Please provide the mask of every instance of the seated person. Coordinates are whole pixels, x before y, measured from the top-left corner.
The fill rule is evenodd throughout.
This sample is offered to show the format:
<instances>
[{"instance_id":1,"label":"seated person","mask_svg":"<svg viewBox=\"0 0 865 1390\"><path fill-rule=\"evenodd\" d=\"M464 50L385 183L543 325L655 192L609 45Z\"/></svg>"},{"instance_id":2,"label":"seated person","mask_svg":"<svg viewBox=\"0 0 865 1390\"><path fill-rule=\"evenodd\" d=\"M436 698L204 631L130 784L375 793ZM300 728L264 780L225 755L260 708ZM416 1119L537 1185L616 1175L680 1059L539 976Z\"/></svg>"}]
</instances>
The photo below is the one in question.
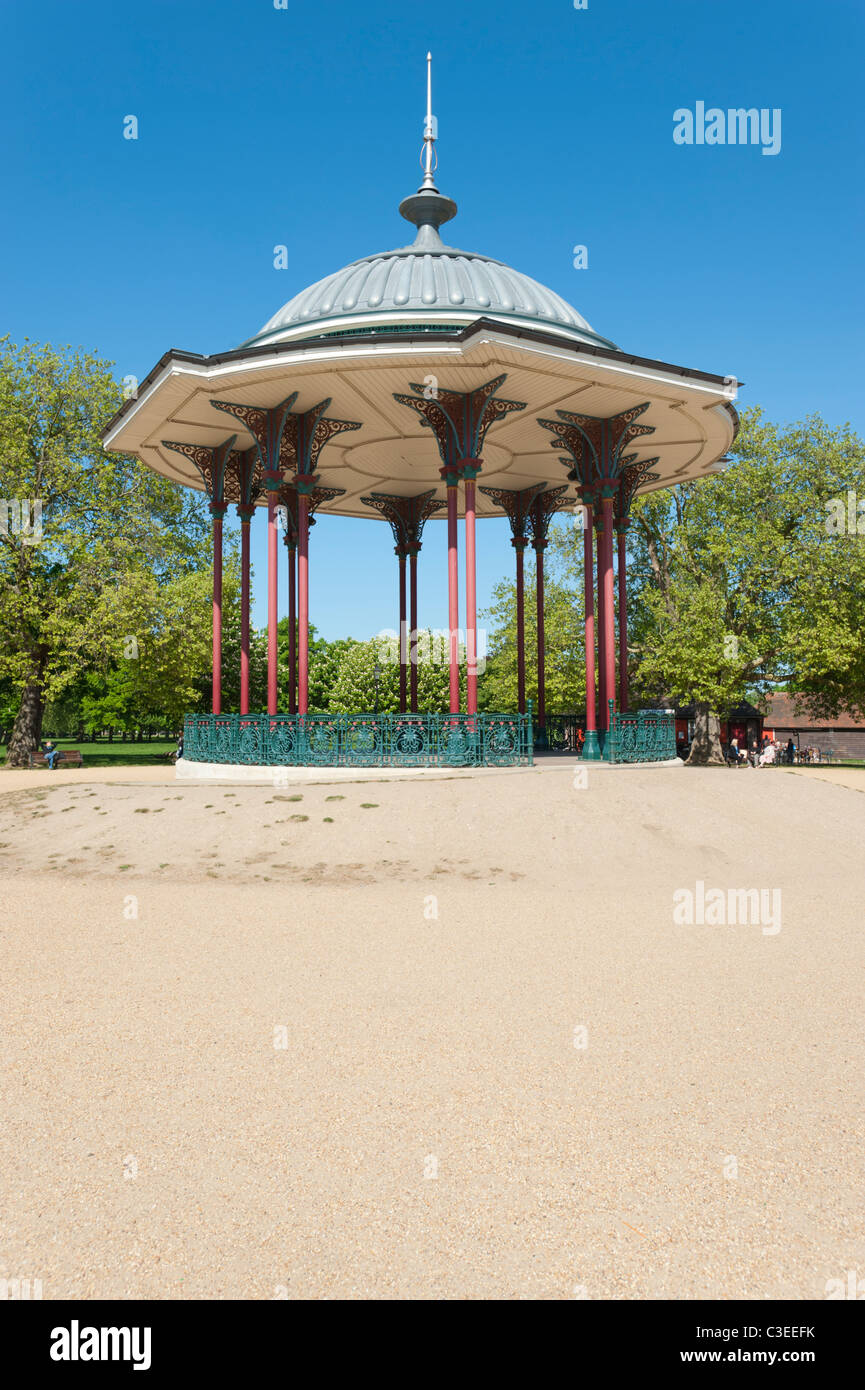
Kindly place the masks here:
<instances>
[{"instance_id":1,"label":"seated person","mask_svg":"<svg viewBox=\"0 0 865 1390\"><path fill-rule=\"evenodd\" d=\"M47 760L51 770L55 770L56 761L60 754L60 750L54 742L50 739L45 741L42 745L41 751Z\"/></svg>"}]
</instances>

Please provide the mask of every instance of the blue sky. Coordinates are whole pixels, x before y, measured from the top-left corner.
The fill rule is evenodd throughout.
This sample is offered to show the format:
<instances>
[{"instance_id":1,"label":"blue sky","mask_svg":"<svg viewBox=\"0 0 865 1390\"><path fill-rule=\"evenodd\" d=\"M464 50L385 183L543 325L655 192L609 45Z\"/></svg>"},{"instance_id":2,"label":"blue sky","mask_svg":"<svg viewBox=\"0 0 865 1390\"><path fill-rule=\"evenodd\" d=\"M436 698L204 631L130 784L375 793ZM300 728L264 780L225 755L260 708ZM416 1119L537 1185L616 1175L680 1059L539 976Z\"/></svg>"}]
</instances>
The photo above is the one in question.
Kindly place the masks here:
<instances>
[{"instance_id":1,"label":"blue sky","mask_svg":"<svg viewBox=\"0 0 865 1390\"><path fill-rule=\"evenodd\" d=\"M141 379L168 347L215 353L238 345L298 290L357 257L406 242L396 204L417 186L427 47L434 54L434 108L439 120L439 186L460 204L451 240L514 265L562 294L602 333L635 353L737 377L746 383L740 399L782 422L816 411L864 431L862 328L863 165L860 100L865 36L863 0L765 0L750 6L694 4L694 0L592 0L579 12L570 0L439 0L429 5L322 3L275 8L272 0L140 0L136 5L3 2L0 18L4 64L0 332L95 349ZM323 517L314 531L311 616L325 636L364 635L394 624L396 572L385 526ZM774 158L751 146L677 146L672 139L674 110L706 106L782 109L782 147ZM430 523L421 562L421 622L446 625L444 527ZM513 566L507 528L496 520L479 527L479 603ZM255 619L264 622L264 527L252 546L258 577ZM273 246L289 247L290 269L273 269ZM123 117L139 118L139 140L122 139ZM589 268L574 270L572 247L588 246Z\"/></svg>"}]
</instances>

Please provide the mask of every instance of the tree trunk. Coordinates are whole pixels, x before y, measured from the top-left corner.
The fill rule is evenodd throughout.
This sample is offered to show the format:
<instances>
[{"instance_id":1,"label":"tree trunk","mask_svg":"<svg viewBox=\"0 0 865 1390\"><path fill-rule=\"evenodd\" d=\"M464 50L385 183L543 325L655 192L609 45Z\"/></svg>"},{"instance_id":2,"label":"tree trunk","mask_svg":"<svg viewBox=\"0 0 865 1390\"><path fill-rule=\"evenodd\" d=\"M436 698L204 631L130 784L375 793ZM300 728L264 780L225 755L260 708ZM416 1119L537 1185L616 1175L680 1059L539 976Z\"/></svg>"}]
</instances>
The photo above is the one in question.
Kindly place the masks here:
<instances>
[{"instance_id":1,"label":"tree trunk","mask_svg":"<svg viewBox=\"0 0 865 1390\"><path fill-rule=\"evenodd\" d=\"M720 741L720 726L718 716L712 712L707 704L697 703L695 707L695 729L687 764L692 766L723 765L724 759Z\"/></svg>"},{"instance_id":2,"label":"tree trunk","mask_svg":"<svg viewBox=\"0 0 865 1390\"><path fill-rule=\"evenodd\" d=\"M23 689L21 701L7 749L6 766L11 767L28 767L30 753L38 751L40 742L44 706L41 683L32 680Z\"/></svg>"}]
</instances>

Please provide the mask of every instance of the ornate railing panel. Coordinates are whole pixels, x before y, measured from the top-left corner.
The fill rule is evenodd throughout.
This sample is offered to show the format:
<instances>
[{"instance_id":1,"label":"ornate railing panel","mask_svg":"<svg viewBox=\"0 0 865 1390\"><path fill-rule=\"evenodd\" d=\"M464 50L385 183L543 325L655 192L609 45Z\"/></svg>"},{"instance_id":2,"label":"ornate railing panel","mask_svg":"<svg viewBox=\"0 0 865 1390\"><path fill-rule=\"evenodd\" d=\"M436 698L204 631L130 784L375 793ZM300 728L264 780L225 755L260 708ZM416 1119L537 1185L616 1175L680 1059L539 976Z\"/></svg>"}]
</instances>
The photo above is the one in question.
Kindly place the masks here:
<instances>
[{"instance_id":1,"label":"ornate railing panel","mask_svg":"<svg viewBox=\"0 0 865 1390\"><path fill-rule=\"evenodd\" d=\"M605 754L610 762L646 762L671 760L677 756L675 737L675 715L665 710L647 709L631 712L614 712L611 707L610 731L607 738Z\"/></svg>"},{"instance_id":2,"label":"ornate railing panel","mask_svg":"<svg viewBox=\"0 0 865 1390\"><path fill-rule=\"evenodd\" d=\"M486 765L510 765L520 760L521 744L525 731L522 719L529 716L510 715L488 715L481 729L481 734L483 739L482 762Z\"/></svg>"},{"instance_id":3,"label":"ornate railing panel","mask_svg":"<svg viewBox=\"0 0 865 1390\"><path fill-rule=\"evenodd\" d=\"M184 760L229 764L363 767L506 766L531 765L533 760L531 711L524 715L489 714L395 714L237 715L188 714L184 722Z\"/></svg>"}]
</instances>

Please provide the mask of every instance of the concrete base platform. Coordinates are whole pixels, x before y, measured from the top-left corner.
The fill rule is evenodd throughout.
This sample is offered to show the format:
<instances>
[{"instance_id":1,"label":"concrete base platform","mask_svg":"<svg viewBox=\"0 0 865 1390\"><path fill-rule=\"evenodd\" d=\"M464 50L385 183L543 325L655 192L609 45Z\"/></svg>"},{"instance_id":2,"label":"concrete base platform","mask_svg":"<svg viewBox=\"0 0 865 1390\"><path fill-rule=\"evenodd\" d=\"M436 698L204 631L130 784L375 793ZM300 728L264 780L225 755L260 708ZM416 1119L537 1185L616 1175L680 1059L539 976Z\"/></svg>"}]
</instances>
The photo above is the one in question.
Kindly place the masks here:
<instances>
[{"instance_id":1,"label":"concrete base platform","mask_svg":"<svg viewBox=\"0 0 865 1390\"><path fill-rule=\"evenodd\" d=\"M459 778L496 776L537 771L537 768L512 766L496 767L364 767L212 764L179 759L175 767L176 780L187 782L226 782L278 786L337 782L418 780L423 781Z\"/></svg>"},{"instance_id":2,"label":"concrete base platform","mask_svg":"<svg viewBox=\"0 0 865 1390\"><path fill-rule=\"evenodd\" d=\"M352 767L216 764L178 760L175 769L176 780L188 783L224 782L283 787L301 784L370 781L427 781L460 778L480 778L578 768L597 770L628 770L683 766L681 759L647 763L611 764L604 761L584 761L575 755L563 754L539 754L533 767L506 766L502 767Z\"/></svg>"}]
</instances>

